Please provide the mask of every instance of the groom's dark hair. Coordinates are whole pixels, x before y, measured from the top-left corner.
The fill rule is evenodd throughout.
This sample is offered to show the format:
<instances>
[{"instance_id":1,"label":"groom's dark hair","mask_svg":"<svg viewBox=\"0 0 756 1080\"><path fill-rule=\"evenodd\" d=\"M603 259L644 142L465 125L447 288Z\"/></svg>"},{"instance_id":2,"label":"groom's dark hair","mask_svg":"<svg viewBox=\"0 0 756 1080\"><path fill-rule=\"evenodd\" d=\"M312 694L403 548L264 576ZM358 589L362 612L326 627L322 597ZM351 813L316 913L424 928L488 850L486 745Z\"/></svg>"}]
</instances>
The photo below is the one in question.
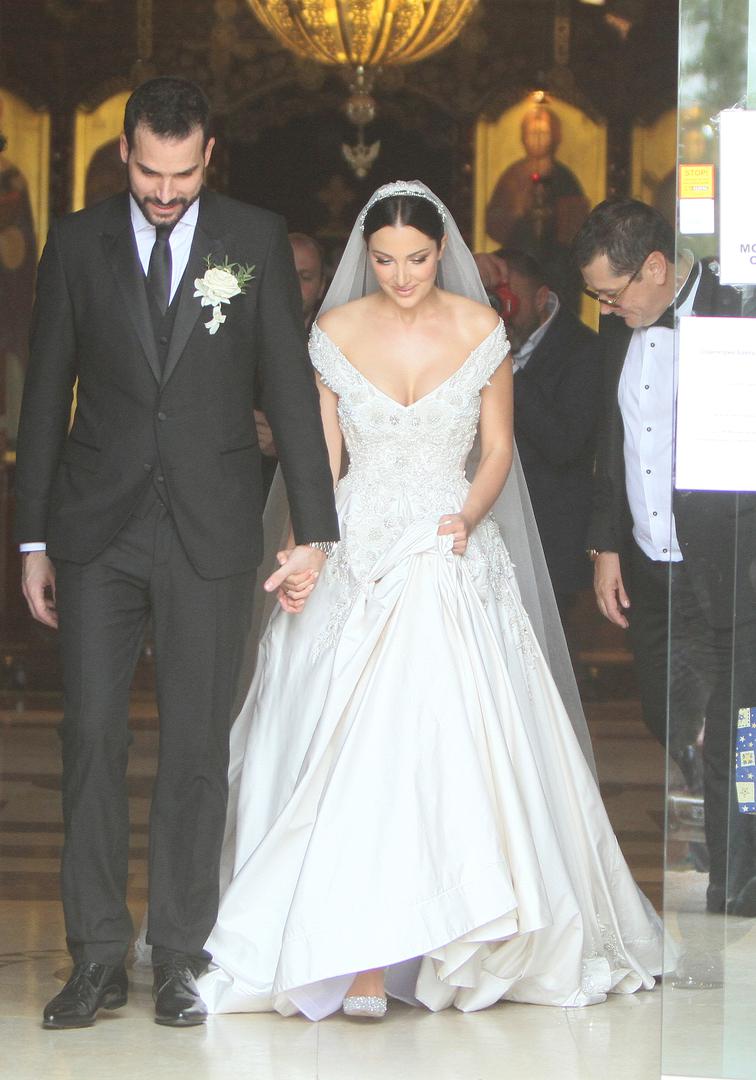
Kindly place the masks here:
<instances>
[{"instance_id":1,"label":"groom's dark hair","mask_svg":"<svg viewBox=\"0 0 756 1080\"><path fill-rule=\"evenodd\" d=\"M124 118L124 132L128 146L132 149L134 132L139 123L145 125L153 134L166 139L186 139L198 126L203 132L203 139L205 146L210 136L211 110L209 100L199 86L187 80L173 77L158 77L142 83L131 95L126 104Z\"/></svg>"}]
</instances>

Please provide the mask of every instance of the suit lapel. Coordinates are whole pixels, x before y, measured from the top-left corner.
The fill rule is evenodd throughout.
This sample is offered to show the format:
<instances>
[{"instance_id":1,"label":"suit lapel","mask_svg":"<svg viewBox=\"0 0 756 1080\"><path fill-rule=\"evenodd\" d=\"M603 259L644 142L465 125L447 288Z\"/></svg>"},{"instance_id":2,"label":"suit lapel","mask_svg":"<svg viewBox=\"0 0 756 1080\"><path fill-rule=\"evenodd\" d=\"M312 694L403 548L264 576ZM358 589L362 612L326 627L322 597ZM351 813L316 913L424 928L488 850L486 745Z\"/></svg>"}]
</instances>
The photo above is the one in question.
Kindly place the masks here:
<instances>
[{"instance_id":1,"label":"suit lapel","mask_svg":"<svg viewBox=\"0 0 756 1080\"><path fill-rule=\"evenodd\" d=\"M562 341L564 335L563 324L566 317L564 308L560 301L560 305L547 331L537 344L527 362L527 367L531 369L531 373L538 370L541 375L546 374L549 368L553 366L554 357L557 356L557 361L562 362L559 356L560 348L554 344Z\"/></svg>"},{"instance_id":2,"label":"suit lapel","mask_svg":"<svg viewBox=\"0 0 756 1080\"><path fill-rule=\"evenodd\" d=\"M154 376L159 383L161 377L160 366L144 281L144 276L137 250L130 219L128 195L124 194L123 199L115 204L111 221L101 235L106 258L112 269L125 303L125 307Z\"/></svg>"},{"instance_id":3,"label":"suit lapel","mask_svg":"<svg viewBox=\"0 0 756 1080\"><path fill-rule=\"evenodd\" d=\"M608 366L606 387L609 395L609 400L616 402L617 391L627 352L633 332L623 321L614 315L601 316L600 331L604 338L606 359Z\"/></svg>"},{"instance_id":4,"label":"suit lapel","mask_svg":"<svg viewBox=\"0 0 756 1080\"><path fill-rule=\"evenodd\" d=\"M607 470L615 482L615 489L619 492L625 492L624 455L624 426L618 397L620 381L627 352L634 331L615 315L602 316L600 331L604 334L606 365L604 393L605 421L607 434L606 457Z\"/></svg>"},{"instance_id":5,"label":"suit lapel","mask_svg":"<svg viewBox=\"0 0 756 1080\"><path fill-rule=\"evenodd\" d=\"M200 299L194 297L194 282L197 277L202 277L207 268L206 261L209 254L214 262L223 261L223 237L213 212L215 204L211 193L202 192L198 221L196 226L186 269L179 287L178 306L162 381L166 383L172 374L200 317L206 322L211 317L211 308L201 308Z\"/></svg>"}]
</instances>

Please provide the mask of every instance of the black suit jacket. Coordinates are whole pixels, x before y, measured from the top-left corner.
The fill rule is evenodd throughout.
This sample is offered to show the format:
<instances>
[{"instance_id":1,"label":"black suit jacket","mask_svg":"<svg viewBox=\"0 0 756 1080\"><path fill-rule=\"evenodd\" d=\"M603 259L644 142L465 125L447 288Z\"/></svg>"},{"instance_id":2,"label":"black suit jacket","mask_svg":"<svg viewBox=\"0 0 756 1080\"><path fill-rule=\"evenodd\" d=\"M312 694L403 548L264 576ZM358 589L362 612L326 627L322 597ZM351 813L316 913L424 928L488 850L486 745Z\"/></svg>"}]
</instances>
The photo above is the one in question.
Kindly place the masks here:
<instances>
[{"instance_id":1,"label":"black suit jacket","mask_svg":"<svg viewBox=\"0 0 756 1080\"><path fill-rule=\"evenodd\" d=\"M590 515L596 428L599 414L601 378L601 348L598 336L562 305L525 366L514 378L514 424L515 436L555 593L568 593L591 584L591 570L585 549L585 538Z\"/></svg>"},{"instance_id":2,"label":"black suit jacket","mask_svg":"<svg viewBox=\"0 0 756 1080\"><path fill-rule=\"evenodd\" d=\"M673 509L677 534L693 588L708 620L714 627L728 627L735 619L744 620L756 617L756 497L751 493L674 490ZM624 427L618 401L619 382L632 332L619 317L611 315L602 318L601 335L605 343L606 357L602 417L599 433L593 507L588 545L600 551L616 551L625 562L632 546L632 521L626 492L624 458ZM720 285L710 262L704 262L693 306L693 314L703 316L739 316L741 311L740 295L732 288Z\"/></svg>"},{"instance_id":3,"label":"black suit jacket","mask_svg":"<svg viewBox=\"0 0 756 1080\"><path fill-rule=\"evenodd\" d=\"M167 359L162 373L126 193L53 223L40 265L29 364L18 439L16 538L20 541L46 541L51 557L85 564L98 554L125 523L151 482L165 491L181 540L197 572L212 579L247 571L257 566L262 554L260 461L253 417L254 386L258 378L287 484L297 542L338 538L332 486L315 385L302 326L300 298L283 218L203 190L188 266L179 289L175 322ZM204 325L211 313L193 296L195 278L203 276L206 257L254 265L254 278L224 309L227 320L212 337ZM73 385L78 380L74 427L68 432Z\"/></svg>"}]
</instances>

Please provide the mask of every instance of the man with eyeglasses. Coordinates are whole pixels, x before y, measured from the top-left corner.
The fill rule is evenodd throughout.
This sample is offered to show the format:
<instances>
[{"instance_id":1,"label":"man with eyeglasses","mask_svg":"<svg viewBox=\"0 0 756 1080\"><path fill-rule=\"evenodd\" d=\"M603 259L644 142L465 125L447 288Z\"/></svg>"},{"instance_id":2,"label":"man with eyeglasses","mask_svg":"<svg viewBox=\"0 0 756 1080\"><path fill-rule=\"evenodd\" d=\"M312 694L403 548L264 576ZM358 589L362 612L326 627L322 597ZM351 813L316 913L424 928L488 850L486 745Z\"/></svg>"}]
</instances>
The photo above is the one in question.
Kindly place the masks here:
<instances>
[{"instance_id":1,"label":"man with eyeglasses","mask_svg":"<svg viewBox=\"0 0 756 1080\"><path fill-rule=\"evenodd\" d=\"M599 302L606 356L605 385L597 454L593 513L588 540L594 565L594 586L599 610L613 623L630 631L645 723L679 764L689 788L701 790L694 745L704 722L703 785L709 863L708 911L756 916L756 867L753 820L737 813L731 787L731 741L737 707L756 705L753 658L756 654L756 594L751 569L756 566L756 537L747 515L756 513L753 496L727 492L673 492L673 451L677 372L675 331L677 315L740 316L740 294L719 284L715 262L697 261L689 251L675 252L675 231L657 211L633 199L606 200L594 209L575 239L574 254L585 283L585 293Z\"/></svg>"}]
</instances>

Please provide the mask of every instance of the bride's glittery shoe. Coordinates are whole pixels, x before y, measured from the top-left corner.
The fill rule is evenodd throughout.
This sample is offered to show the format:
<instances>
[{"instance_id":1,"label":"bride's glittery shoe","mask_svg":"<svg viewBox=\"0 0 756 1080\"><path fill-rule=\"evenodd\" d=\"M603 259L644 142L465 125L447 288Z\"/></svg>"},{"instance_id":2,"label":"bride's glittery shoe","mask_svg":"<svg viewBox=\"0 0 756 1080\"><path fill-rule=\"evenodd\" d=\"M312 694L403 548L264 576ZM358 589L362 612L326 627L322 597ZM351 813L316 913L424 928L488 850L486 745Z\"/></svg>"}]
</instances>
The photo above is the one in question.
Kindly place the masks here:
<instances>
[{"instance_id":1,"label":"bride's glittery shoe","mask_svg":"<svg viewBox=\"0 0 756 1080\"><path fill-rule=\"evenodd\" d=\"M342 1007L343 1013L347 1016L380 1020L384 1018L387 1010L387 999L383 996L353 995L344 998Z\"/></svg>"}]
</instances>

